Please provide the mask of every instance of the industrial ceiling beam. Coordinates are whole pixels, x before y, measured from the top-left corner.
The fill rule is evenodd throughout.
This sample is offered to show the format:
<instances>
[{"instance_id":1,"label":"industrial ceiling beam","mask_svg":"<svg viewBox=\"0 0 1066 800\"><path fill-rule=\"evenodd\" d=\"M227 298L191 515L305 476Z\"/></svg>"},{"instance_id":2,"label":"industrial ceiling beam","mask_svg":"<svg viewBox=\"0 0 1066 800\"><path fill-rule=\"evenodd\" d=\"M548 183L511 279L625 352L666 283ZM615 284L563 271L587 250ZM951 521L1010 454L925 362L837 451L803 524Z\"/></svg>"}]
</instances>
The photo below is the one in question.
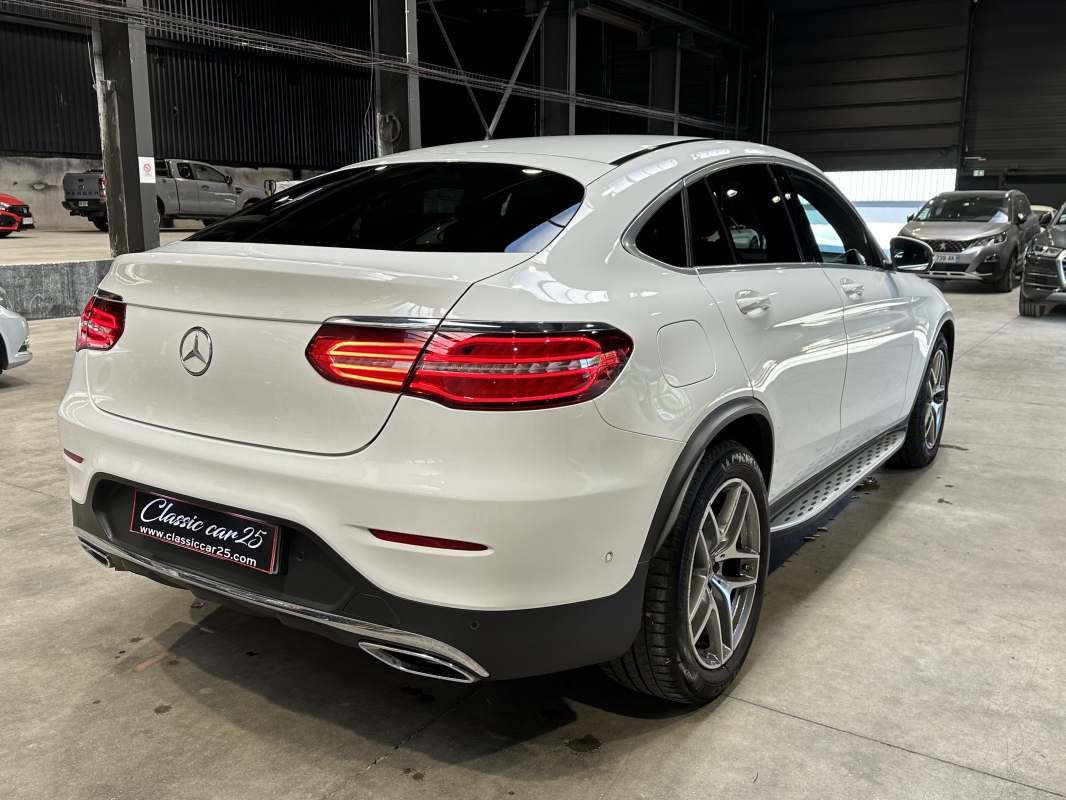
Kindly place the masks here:
<instances>
[{"instance_id":1,"label":"industrial ceiling beam","mask_svg":"<svg viewBox=\"0 0 1066 800\"><path fill-rule=\"evenodd\" d=\"M397 56L239 27L154 8L138 9L120 6L101 0L4 0L9 6L43 9L86 20L103 19L143 26L160 35L168 34L188 37L217 46L228 46L245 51L316 60L434 80L501 93L507 92L508 81L491 76L467 72L463 75L455 68L421 62ZM516 82L512 88L512 95L646 118L663 119L719 135L733 132L733 126L692 115L565 90L549 88Z\"/></svg>"},{"instance_id":2,"label":"industrial ceiling beam","mask_svg":"<svg viewBox=\"0 0 1066 800\"><path fill-rule=\"evenodd\" d=\"M643 13L657 20L687 27L693 31L743 50L759 53L763 52L744 39L725 29L707 22L700 18L656 0L613 0L618 4Z\"/></svg>"},{"instance_id":3,"label":"industrial ceiling beam","mask_svg":"<svg viewBox=\"0 0 1066 800\"><path fill-rule=\"evenodd\" d=\"M592 3L588 0L575 0L575 10L577 14L587 17L618 28L641 34L647 32L650 26L640 20L628 16L619 12Z\"/></svg>"}]
</instances>

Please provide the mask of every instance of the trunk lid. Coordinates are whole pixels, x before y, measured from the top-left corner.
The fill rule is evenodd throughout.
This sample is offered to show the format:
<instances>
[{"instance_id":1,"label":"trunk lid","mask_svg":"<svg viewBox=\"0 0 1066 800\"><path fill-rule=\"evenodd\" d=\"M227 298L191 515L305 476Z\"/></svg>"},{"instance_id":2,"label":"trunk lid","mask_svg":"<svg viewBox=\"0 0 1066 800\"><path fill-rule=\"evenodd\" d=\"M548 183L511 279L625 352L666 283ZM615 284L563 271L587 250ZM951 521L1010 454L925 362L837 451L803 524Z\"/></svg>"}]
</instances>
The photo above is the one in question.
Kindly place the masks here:
<instances>
[{"instance_id":1,"label":"trunk lid","mask_svg":"<svg viewBox=\"0 0 1066 800\"><path fill-rule=\"evenodd\" d=\"M87 377L93 402L106 413L191 434L261 446L321 454L345 454L366 446L384 425L399 396L331 383L316 372L305 356L306 347L325 319L347 316L440 319L472 283L528 260L529 254L393 252L214 242L187 242L117 259L100 289L119 295L127 305L125 330L112 351L86 351ZM210 366L196 377L181 364L181 340L196 327L210 336Z\"/></svg>"},{"instance_id":2,"label":"trunk lid","mask_svg":"<svg viewBox=\"0 0 1066 800\"><path fill-rule=\"evenodd\" d=\"M62 180L66 199L85 200L100 200L100 179L104 176L99 172L95 173L67 173Z\"/></svg>"}]
</instances>

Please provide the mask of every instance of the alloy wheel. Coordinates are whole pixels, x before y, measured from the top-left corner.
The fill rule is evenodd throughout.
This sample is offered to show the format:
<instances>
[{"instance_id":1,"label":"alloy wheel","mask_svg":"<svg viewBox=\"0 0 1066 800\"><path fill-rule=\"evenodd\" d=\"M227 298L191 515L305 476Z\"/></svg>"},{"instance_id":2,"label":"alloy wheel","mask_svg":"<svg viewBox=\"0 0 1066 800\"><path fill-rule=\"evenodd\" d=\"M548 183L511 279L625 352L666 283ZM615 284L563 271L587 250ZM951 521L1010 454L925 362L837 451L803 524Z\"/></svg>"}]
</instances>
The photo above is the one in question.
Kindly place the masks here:
<instances>
[{"instance_id":1,"label":"alloy wheel","mask_svg":"<svg viewBox=\"0 0 1066 800\"><path fill-rule=\"evenodd\" d=\"M707 504L698 530L688 584L688 621L690 638L698 661L710 670L726 664L744 635L750 618L759 576L761 526L758 507L753 491L747 482L740 478L732 478L721 485Z\"/></svg>"},{"instance_id":2,"label":"alloy wheel","mask_svg":"<svg viewBox=\"0 0 1066 800\"><path fill-rule=\"evenodd\" d=\"M936 350L926 376L924 420L925 446L930 450L936 445L943 423L946 398L947 360L943 350Z\"/></svg>"}]
</instances>

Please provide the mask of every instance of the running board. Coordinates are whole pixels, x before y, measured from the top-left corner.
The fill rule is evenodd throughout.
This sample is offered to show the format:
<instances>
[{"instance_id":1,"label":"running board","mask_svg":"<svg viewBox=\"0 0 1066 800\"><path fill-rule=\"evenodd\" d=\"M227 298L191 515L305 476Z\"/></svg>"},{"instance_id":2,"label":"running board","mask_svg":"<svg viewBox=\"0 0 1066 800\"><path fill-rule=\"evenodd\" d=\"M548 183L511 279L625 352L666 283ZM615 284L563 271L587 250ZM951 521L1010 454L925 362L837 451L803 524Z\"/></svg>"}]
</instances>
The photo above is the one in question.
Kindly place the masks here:
<instances>
[{"instance_id":1,"label":"running board","mask_svg":"<svg viewBox=\"0 0 1066 800\"><path fill-rule=\"evenodd\" d=\"M901 447L906 435L906 430L897 430L885 434L875 440L867 447L829 473L809 490L771 519L771 534L776 534L799 526L813 519L835 503L861 481L864 477L887 461Z\"/></svg>"}]
</instances>

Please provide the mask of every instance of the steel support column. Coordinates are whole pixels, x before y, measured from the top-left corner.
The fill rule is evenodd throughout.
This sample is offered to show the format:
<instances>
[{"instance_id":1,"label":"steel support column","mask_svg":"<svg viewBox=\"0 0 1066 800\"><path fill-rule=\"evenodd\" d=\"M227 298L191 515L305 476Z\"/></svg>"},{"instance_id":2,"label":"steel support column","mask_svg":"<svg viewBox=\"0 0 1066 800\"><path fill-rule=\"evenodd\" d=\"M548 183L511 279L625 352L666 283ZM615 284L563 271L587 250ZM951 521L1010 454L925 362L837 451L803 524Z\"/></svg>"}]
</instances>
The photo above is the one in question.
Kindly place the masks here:
<instances>
[{"instance_id":1,"label":"steel support column","mask_svg":"<svg viewBox=\"0 0 1066 800\"><path fill-rule=\"evenodd\" d=\"M419 82L417 74L406 74L374 68L375 107L377 112L376 141L379 156L421 148ZM411 64L418 64L416 0L372 0L373 48L376 54L401 57Z\"/></svg>"},{"instance_id":2,"label":"steel support column","mask_svg":"<svg viewBox=\"0 0 1066 800\"><path fill-rule=\"evenodd\" d=\"M673 27L664 27L650 31L651 49L649 85L649 106L677 112L679 99L679 72L680 64L679 41L679 31ZM648 134L668 135L677 133L677 121L648 119Z\"/></svg>"},{"instance_id":3,"label":"steel support column","mask_svg":"<svg viewBox=\"0 0 1066 800\"><path fill-rule=\"evenodd\" d=\"M542 24L541 55L541 87L568 92L572 95L576 90L576 15L573 0L553 0ZM542 100L540 116L541 124L541 135L566 135L575 133L575 104Z\"/></svg>"},{"instance_id":4,"label":"steel support column","mask_svg":"<svg viewBox=\"0 0 1066 800\"><path fill-rule=\"evenodd\" d=\"M113 256L152 249L160 245L145 36L143 26L95 19L92 25L92 42L100 122L104 172L106 180L110 247ZM125 0L130 8L142 8L142 0Z\"/></svg>"}]
</instances>

